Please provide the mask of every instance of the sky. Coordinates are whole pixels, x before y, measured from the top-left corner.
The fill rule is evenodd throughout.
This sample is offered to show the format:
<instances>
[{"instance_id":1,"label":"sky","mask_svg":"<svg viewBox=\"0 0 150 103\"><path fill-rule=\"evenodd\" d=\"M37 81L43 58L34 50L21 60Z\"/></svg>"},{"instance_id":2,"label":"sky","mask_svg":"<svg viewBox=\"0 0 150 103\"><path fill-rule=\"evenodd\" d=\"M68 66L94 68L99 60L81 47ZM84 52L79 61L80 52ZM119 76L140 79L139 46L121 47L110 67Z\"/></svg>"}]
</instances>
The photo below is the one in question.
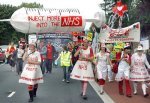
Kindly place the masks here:
<instances>
[{"instance_id":1,"label":"sky","mask_svg":"<svg viewBox=\"0 0 150 103\"><path fill-rule=\"evenodd\" d=\"M0 3L1 4L11 4L9 5L19 6L22 2L31 3L36 2L42 4L43 4L44 8L59 8L57 9L62 8L75 8L80 9L81 12L85 12L87 16L88 15L93 15L92 13L96 12L100 10L101 10L99 6L98 5L104 1L102 0L1 0ZM89 28L87 27L91 24L89 23L86 28Z\"/></svg>"},{"instance_id":2,"label":"sky","mask_svg":"<svg viewBox=\"0 0 150 103\"><path fill-rule=\"evenodd\" d=\"M103 2L103 0L1 0L0 3L1 4L9 4L17 6L19 5L23 2L31 3L32 2L36 2L42 4L44 4L42 5L46 8L55 8L53 7L58 8L62 8L66 7L71 8L69 7L77 8L75 7L79 8L90 7L95 8L95 6L98 6L96 5Z\"/></svg>"}]
</instances>

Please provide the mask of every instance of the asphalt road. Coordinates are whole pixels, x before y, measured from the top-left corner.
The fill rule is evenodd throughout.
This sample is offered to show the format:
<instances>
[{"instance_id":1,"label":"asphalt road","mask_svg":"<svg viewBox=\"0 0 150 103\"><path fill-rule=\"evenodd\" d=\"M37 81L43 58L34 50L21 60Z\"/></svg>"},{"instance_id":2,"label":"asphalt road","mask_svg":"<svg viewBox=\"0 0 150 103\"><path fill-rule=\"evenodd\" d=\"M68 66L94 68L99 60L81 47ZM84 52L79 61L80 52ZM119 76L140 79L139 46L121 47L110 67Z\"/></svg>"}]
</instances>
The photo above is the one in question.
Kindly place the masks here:
<instances>
[{"instance_id":1,"label":"asphalt road","mask_svg":"<svg viewBox=\"0 0 150 103\"><path fill-rule=\"evenodd\" d=\"M87 97L88 95L88 100L83 100L80 95L81 91L80 92L81 88L80 81L72 80L71 81L69 84L62 82L63 72L61 68L53 68L53 70L52 74L46 74L44 77L44 83L39 85L39 88L37 93L37 97L35 98L33 103L104 103L101 99L96 93L93 88L89 85L88 86ZM10 66L7 64L0 64L0 103L28 103L29 95L28 97L27 85L25 84L20 84L18 83L19 77L15 72L12 72ZM10 97L8 97L13 92L15 94Z\"/></svg>"}]
</instances>

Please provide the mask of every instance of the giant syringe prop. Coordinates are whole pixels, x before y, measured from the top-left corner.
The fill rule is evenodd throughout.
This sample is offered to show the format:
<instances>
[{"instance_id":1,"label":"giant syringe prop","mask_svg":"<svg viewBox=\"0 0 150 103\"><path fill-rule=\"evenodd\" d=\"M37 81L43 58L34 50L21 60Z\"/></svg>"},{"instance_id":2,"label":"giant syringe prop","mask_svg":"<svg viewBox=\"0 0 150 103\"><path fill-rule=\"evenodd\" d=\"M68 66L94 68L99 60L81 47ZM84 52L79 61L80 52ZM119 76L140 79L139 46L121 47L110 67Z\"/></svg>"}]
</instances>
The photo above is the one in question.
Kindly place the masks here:
<instances>
[{"instance_id":1,"label":"giant syringe prop","mask_svg":"<svg viewBox=\"0 0 150 103\"><path fill-rule=\"evenodd\" d=\"M85 17L81 12L79 9L53 9L35 8L24 8L24 7L15 11L12 15L10 19L6 19L0 20L1 21L9 21L14 28L18 31L24 33L49 33L64 32L68 33L69 32L74 32L83 31L87 22L91 22L95 23L96 26L100 27L105 20L105 16L103 12L98 12L94 13L93 17L91 18ZM90 17L90 15L88 16Z\"/></svg>"}]
</instances>

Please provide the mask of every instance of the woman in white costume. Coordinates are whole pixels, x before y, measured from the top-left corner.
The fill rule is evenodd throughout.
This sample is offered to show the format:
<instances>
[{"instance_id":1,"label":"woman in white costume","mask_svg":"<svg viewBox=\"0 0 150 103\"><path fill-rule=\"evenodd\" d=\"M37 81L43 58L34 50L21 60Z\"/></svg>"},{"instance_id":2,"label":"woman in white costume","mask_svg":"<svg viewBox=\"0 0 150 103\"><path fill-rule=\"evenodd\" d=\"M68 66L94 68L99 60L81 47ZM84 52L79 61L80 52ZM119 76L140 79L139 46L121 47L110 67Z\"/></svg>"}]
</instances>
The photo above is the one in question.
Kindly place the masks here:
<instances>
[{"instance_id":1,"label":"woman in white costume","mask_svg":"<svg viewBox=\"0 0 150 103\"><path fill-rule=\"evenodd\" d=\"M79 54L79 58L75 65L71 74L71 78L73 79L80 80L82 84L82 92L81 94L82 98L86 100L87 98L86 93L88 81L94 81L94 76L92 66L92 61L94 58L93 52L92 48L88 46L88 41L85 37L83 41L83 46L78 49L74 56L77 57Z\"/></svg>"},{"instance_id":2,"label":"woman in white costume","mask_svg":"<svg viewBox=\"0 0 150 103\"><path fill-rule=\"evenodd\" d=\"M40 67L41 61L41 57L39 52L37 51L36 50L36 44L34 43L30 43L29 46L29 50L26 49L26 51L23 57L23 60L27 62L26 63L20 78L19 81L19 83L24 83L28 85L29 96L30 96L29 102L33 102L33 97L36 97L36 92L38 87L38 83L43 83L43 77L42 72Z\"/></svg>"},{"instance_id":3,"label":"woman in white costume","mask_svg":"<svg viewBox=\"0 0 150 103\"><path fill-rule=\"evenodd\" d=\"M96 69L97 73L97 75L99 82L100 88L101 86L100 94L103 94L104 93L103 88L105 84L105 82L107 75L108 68L107 65L107 61L112 69L112 66L109 56L106 51L106 47L104 43L102 43L100 47L100 52L96 54L96 61L97 61L96 65L97 63L96 67L97 71Z\"/></svg>"},{"instance_id":4,"label":"woman in white costume","mask_svg":"<svg viewBox=\"0 0 150 103\"><path fill-rule=\"evenodd\" d=\"M130 45L131 44L127 43L124 48L124 50L121 54L121 58L119 62L118 68L118 72L115 79L116 79L117 82L118 80L118 84L119 94L121 95L125 94L123 92L123 83L125 80L126 92L126 96L128 97L132 97L131 94L131 88L129 80L130 80L130 71L131 57L130 53L131 49Z\"/></svg>"},{"instance_id":5,"label":"woman in white costume","mask_svg":"<svg viewBox=\"0 0 150 103\"><path fill-rule=\"evenodd\" d=\"M142 84L142 88L144 96L145 97L149 96L149 95L146 91L146 89L147 87L145 82L150 80L150 75L148 73L146 66L150 69L150 66L147 60L146 56L143 52L143 48L140 44L137 49L137 52L132 55L131 60L132 61L131 64L132 67L131 72L131 81L133 81L134 93L136 96L137 92L137 82L140 82Z\"/></svg>"}]
</instances>

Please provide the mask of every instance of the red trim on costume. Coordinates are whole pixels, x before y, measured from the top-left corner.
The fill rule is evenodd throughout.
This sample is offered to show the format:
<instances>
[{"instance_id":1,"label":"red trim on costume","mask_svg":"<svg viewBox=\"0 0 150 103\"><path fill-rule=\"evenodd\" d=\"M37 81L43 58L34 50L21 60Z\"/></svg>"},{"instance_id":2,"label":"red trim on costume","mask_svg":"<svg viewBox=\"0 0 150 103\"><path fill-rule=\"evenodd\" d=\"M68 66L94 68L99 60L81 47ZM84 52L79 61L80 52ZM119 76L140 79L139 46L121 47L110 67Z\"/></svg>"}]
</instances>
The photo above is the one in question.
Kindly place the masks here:
<instances>
[{"instance_id":1,"label":"red trim on costume","mask_svg":"<svg viewBox=\"0 0 150 103\"><path fill-rule=\"evenodd\" d=\"M79 78L81 78L81 76L75 75L74 76L74 77Z\"/></svg>"},{"instance_id":2,"label":"red trim on costume","mask_svg":"<svg viewBox=\"0 0 150 103\"><path fill-rule=\"evenodd\" d=\"M33 79L25 77L21 77L21 79L29 81L36 81L44 79L42 78L44 77L38 78Z\"/></svg>"},{"instance_id":3,"label":"red trim on costume","mask_svg":"<svg viewBox=\"0 0 150 103\"><path fill-rule=\"evenodd\" d=\"M94 79L94 77L82 77L85 79Z\"/></svg>"},{"instance_id":4,"label":"red trim on costume","mask_svg":"<svg viewBox=\"0 0 150 103\"><path fill-rule=\"evenodd\" d=\"M139 79L150 79L150 77L145 77L147 78L131 78L129 79L133 80L136 79L134 80Z\"/></svg>"},{"instance_id":5,"label":"red trim on costume","mask_svg":"<svg viewBox=\"0 0 150 103\"><path fill-rule=\"evenodd\" d=\"M95 78L93 77L87 77L83 76L83 79L89 79L90 80ZM77 75L70 75L73 76L77 78L81 78L81 76Z\"/></svg>"}]
</instances>

